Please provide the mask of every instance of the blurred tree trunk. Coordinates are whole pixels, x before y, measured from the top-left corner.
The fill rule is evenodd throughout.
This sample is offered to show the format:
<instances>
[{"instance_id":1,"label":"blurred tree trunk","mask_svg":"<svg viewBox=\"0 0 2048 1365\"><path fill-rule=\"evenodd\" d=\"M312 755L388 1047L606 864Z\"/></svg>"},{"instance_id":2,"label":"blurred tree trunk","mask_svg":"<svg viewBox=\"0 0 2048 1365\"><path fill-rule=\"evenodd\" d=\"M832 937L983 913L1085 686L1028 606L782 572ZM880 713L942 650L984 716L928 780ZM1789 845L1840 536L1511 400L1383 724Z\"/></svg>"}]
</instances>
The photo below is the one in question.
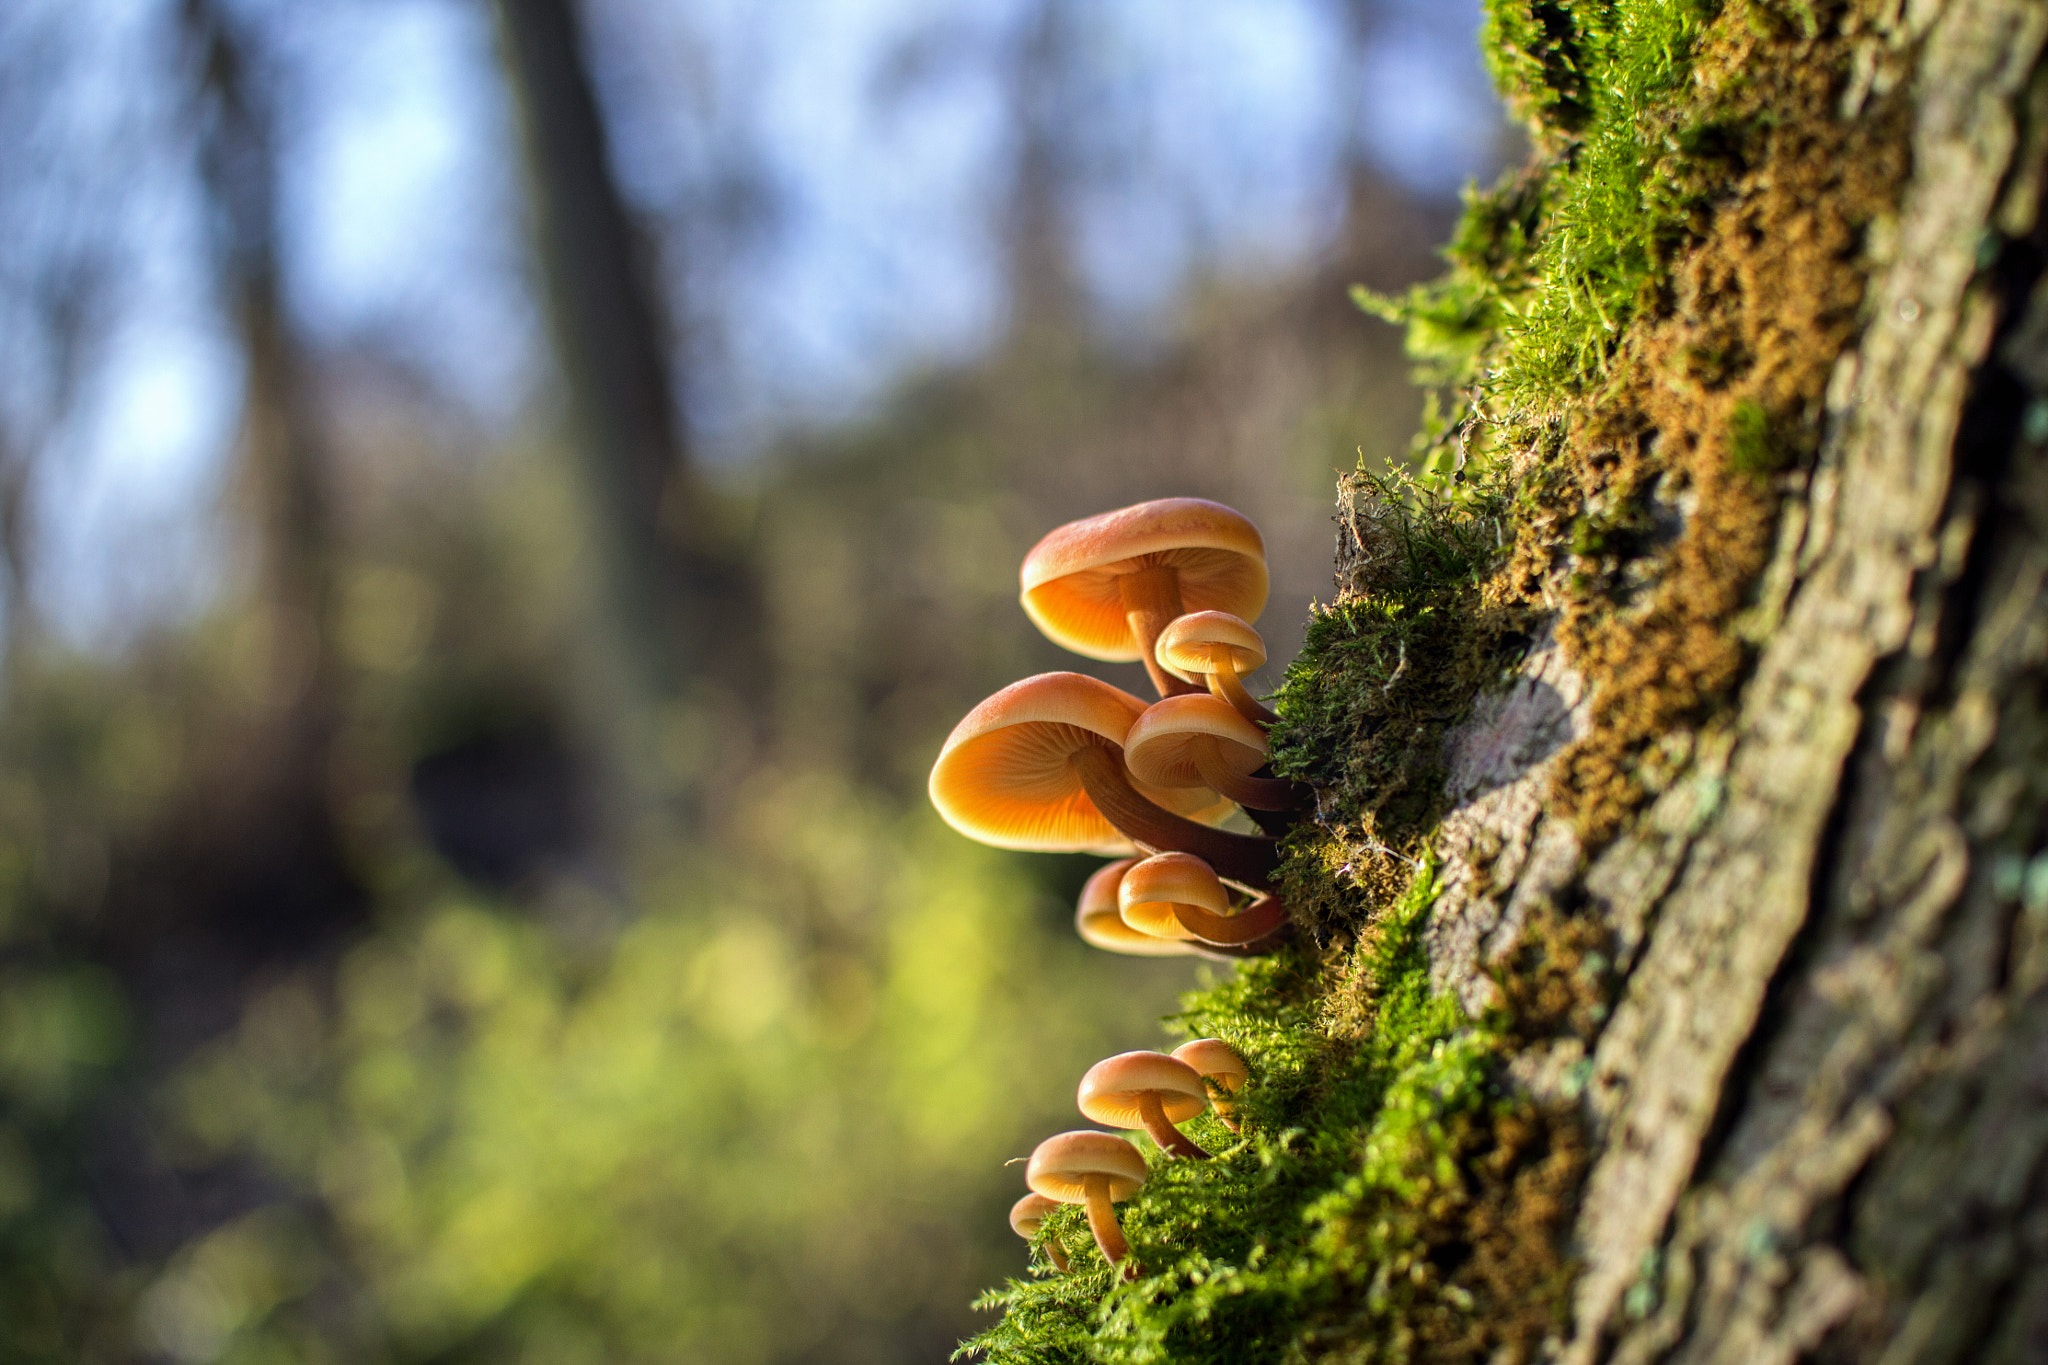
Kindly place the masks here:
<instances>
[{"instance_id":1,"label":"blurred tree trunk","mask_svg":"<svg viewBox=\"0 0 2048 1365\"><path fill-rule=\"evenodd\" d=\"M755 586L738 556L723 545L716 499L688 460L672 384L673 355L647 248L617 183L607 136L572 0L497 0L503 54L523 131L539 253L558 355L566 376L575 440L595 502L626 651L654 696L673 696L709 684L734 697L750 697L763 681Z\"/></svg>"},{"instance_id":2,"label":"blurred tree trunk","mask_svg":"<svg viewBox=\"0 0 2048 1365\"><path fill-rule=\"evenodd\" d=\"M279 249L279 166L269 85L233 16L211 0L186 0L182 14L196 62L200 167L216 213L218 269L247 364L235 494L254 541L257 615L262 647L259 722L244 754L213 756L228 809L195 816L193 855L201 866L229 869L218 913L233 936L252 944L304 944L354 913L358 900L345 870L329 783L342 689L332 648L334 540L328 483L331 463L309 362L284 300Z\"/></svg>"},{"instance_id":3,"label":"blurred tree trunk","mask_svg":"<svg viewBox=\"0 0 2048 1365\"><path fill-rule=\"evenodd\" d=\"M1021 38L1012 55L1006 86L1017 142L1013 185L1004 209L1003 236L1009 251L1010 341L1025 348L1072 343L1080 327L1081 285L1076 274L1069 203L1077 172L1074 139L1079 120L1072 80L1074 17L1068 0L1038 0L1022 23Z\"/></svg>"},{"instance_id":4,"label":"blurred tree trunk","mask_svg":"<svg viewBox=\"0 0 2048 1365\"><path fill-rule=\"evenodd\" d=\"M1778 476L1743 614L1716 624L1753 642L1753 667L1721 703L1672 719L1633 773L1675 762L1617 827L1598 833L1544 805L1543 792L1609 718L1662 684L1645 674L1634 698L1580 654L1540 648L1525 671L1529 697L1563 696L1576 740L1547 771L1469 801L1449 821L1433 951L1449 978L1485 989L1475 944L1515 943L1570 963L1557 938L1527 937L1562 913L1594 922L1612 945L1558 982L1606 977L1616 988L1585 1034L1532 1043L1513 1073L1538 1093L1581 1107L1596 1143L1573 1243L1579 1263L1564 1361L2029 1363L2048 1360L2048 275L2042 200L2048 165L2048 9L2033 0L1940 0L1851 11L1877 15L1816 50L1842 71L1808 112L1819 146L1857 146L1857 123L1899 150L1905 181L1861 256L1845 230L1863 304L1841 344L1799 324L1803 278L1729 274L1618 344L1625 355L1653 326L1687 326L1690 310L1741 309L1752 334L1820 353L1809 423L1821 434L1808 466ZM1799 170L1780 163L1771 175L1727 175L1714 221L1778 225L1721 239L1751 264L1851 216L1842 204L1801 192L1786 218L1758 208ZM1648 450L1739 452L1697 351L1649 346L1645 389L1666 412L1720 413L1697 427L1660 419ZM1681 555L1708 508L1698 463L1670 558L1608 622L1653 611L1663 584L1715 566ZM1558 572L1592 573L1579 519L1548 531ZM1750 13L1773 62L1803 51L1800 24ZM1521 741L1561 721L1532 709Z\"/></svg>"}]
</instances>

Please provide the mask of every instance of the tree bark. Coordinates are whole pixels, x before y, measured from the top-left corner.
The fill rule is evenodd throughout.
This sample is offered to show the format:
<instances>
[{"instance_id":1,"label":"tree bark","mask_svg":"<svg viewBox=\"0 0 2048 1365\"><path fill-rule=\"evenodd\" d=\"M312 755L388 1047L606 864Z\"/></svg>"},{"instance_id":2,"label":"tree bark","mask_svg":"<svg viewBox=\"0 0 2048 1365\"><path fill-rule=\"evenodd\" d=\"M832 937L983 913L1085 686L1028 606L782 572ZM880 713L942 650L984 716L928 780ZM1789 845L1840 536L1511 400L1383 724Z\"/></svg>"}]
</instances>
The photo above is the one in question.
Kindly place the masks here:
<instances>
[{"instance_id":1,"label":"tree bark","mask_svg":"<svg viewBox=\"0 0 2048 1365\"><path fill-rule=\"evenodd\" d=\"M1875 83L1910 81L1911 169L1888 250L1870 268L1861 330L1832 371L1821 452L1780 506L1773 555L1749 610L1762 635L1755 666L1732 702L1693 732L1690 767L1613 839L1593 848L1544 799L1560 757L1587 727L1591 690L1547 639L1531 653L1514 688L1484 700L1451 744L1454 810L1436 837L1447 881L1428 934L1436 979L1481 1008L1493 990L1484 974L1546 905L1582 906L1612 932L1619 995L1597 1036L1536 1043L1513 1063L1514 1082L1542 1097L1580 1105L1596 1145L1572 1247L1581 1266L1560 1351L1566 1362L2037 1361L2048 1359L2048 750L2048 244L2040 219L2048 116L2048 8L2030 0L1939 0L1907 6L1862 36L1842 116L1859 117Z\"/></svg>"}]
</instances>

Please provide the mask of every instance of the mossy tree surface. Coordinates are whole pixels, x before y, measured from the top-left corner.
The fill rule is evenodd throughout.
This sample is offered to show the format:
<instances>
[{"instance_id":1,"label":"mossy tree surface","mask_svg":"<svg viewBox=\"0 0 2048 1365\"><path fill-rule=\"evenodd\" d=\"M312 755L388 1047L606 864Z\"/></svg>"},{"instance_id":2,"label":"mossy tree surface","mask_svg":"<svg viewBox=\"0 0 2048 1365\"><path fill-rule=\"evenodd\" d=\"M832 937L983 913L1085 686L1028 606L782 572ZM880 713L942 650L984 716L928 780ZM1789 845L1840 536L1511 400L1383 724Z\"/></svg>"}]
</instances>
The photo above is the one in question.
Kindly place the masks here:
<instances>
[{"instance_id":1,"label":"mossy tree surface","mask_svg":"<svg viewBox=\"0 0 2048 1365\"><path fill-rule=\"evenodd\" d=\"M1439 386L1412 476L1356 477L1342 490L1337 600L1318 614L1276 704L1275 769L1317 785L1316 821L1291 838L1283 879L1301 934L1291 950L1191 999L1182 1026L1236 1043L1253 1063L1242 1138L1208 1128L1214 1163L1163 1162L1124 1214L1142 1274L1114 1284L1070 1212L1047 1225L1079 1258L1072 1276L1036 1272L988 1298L1005 1316L969 1347L994 1360L2048 1360L2048 564L2048 237L2039 214L2048 137L2047 7L2024 0L1895 3L1488 0L1487 56L1536 147L1530 166L1471 202L1443 279L1400 300L1361 299L1404 324L1426 377Z\"/></svg>"}]
</instances>

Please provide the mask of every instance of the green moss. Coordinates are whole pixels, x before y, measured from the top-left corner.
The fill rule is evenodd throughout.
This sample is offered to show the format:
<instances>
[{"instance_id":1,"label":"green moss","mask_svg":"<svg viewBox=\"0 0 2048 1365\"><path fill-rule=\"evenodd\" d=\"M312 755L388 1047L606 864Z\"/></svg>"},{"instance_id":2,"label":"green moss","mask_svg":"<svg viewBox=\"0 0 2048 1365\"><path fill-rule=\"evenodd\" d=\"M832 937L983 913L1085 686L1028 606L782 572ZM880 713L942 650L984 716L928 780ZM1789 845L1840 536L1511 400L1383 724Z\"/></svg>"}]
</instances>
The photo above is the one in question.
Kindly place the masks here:
<instances>
[{"instance_id":1,"label":"green moss","mask_svg":"<svg viewBox=\"0 0 2048 1365\"><path fill-rule=\"evenodd\" d=\"M1512 1168L1529 1169L1533 1152L1520 1149L1495 1177L1469 1158L1500 1147L1498 1125L1529 1122L1526 1109L1496 1084L1501 1035L1493 1023L1471 1023L1452 999L1430 993L1419 931L1436 887L1433 867L1424 866L1404 894L1331 963L1304 947L1244 967L1231 979L1190 997L1176 1027L1191 1035L1224 1037L1248 1059L1254 1076L1241 1095L1242 1137L1205 1116L1188 1129L1217 1155L1211 1162L1153 1160L1154 1176L1118 1213L1143 1272L1132 1282L1118 1282L1093 1245L1078 1207L1056 1211L1039 1235L1063 1243L1073 1268L1062 1276L1038 1259L1033 1275L986 1295L981 1306L1004 1310L1002 1320L960 1350L996 1362L1232 1362L1309 1359L1397 1360L1433 1343L1445 1359L1474 1359L1526 1336L1473 1255L1475 1215L1497 1206L1486 1195ZM1327 990L1332 978L1372 1001L1370 1026L1354 1032Z\"/></svg>"},{"instance_id":2,"label":"green moss","mask_svg":"<svg viewBox=\"0 0 2048 1365\"><path fill-rule=\"evenodd\" d=\"M1774 436L1768 414L1756 399L1746 398L1737 402L1729 421L1728 444L1730 462L1737 471L1760 477L1777 472L1789 462L1789 453Z\"/></svg>"},{"instance_id":3,"label":"green moss","mask_svg":"<svg viewBox=\"0 0 2048 1365\"><path fill-rule=\"evenodd\" d=\"M1513 407L1545 412L1602 376L1628 321L1656 300L1674 253L1692 234L1739 138L1714 98L1699 99L1689 80L1696 47L1721 6L1716 0L1610 0L1605 3L1562 3L1558 0L1488 0L1483 48L1504 98L1528 126L1542 156L1535 166L1490 191L1469 193L1466 215L1448 252L1449 274L1396 299L1359 292L1360 306L1407 326L1410 349L1429 381L1462 389L1478 386Z\"/></svg>"},{"instance_id":4,"label":"green moss","mask_svg":"<svg viewBox=\"0 0 2048 1365\"><path fill-rule=\"evenodd\" d=\"M1349 927L1341 901L1328 888L1340 869L1357 879L1361 848L1414 855L1441 812L1443 736L1464 714L1479 686L1498 675L1519 616L1489 604L1483 585L1504 552L1509 500L1493 472L1479 470L1469 478L1351 475L1344 488L1347 587L1336 603L1313 612L1303 650L1290 666L1274 703L1280 719L1271 732L1274 771L1312 784L1318 792L1317 823L1293 837L1282 883L1299 919L1322 931Z\"/></svg>"}]
</instances>

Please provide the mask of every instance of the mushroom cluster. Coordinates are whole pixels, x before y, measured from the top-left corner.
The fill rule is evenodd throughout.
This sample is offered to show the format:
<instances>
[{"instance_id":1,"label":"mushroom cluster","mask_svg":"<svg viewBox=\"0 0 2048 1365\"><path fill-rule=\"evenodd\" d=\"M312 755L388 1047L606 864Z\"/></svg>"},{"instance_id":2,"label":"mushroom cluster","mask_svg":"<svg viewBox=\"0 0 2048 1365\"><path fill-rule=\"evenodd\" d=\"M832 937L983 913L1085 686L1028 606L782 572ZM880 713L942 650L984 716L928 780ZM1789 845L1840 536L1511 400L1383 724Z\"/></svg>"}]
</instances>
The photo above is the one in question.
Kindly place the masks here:
<instances>
[{"instance_id":1,"label":"mushroom cluster","mask_svg":"<svg viewBox=\"0 0 2048 1365\"><path fill-rule=\"evenodd\" d=\"M1171 1055L1150 1051L1127 1052L1104 1060L1089 1069L1078 1086L1077 1105L1084 1117L1107 1126L1128 1130L1143 1127L1166 1155L1207 1160L1211 1155L1177 1127L1213 1105L1220 1119L1237 1131L1226 1115L1228 1099L1249 1074L1243 1060L1221 1040L1203 1039L1185 1044ZM1026 1178L1030 1191L1010 1211L1010 1227L1027 1240L1037 1235L1050 1211L1060 1203L1085 1204L1089 1228L1104 1259L1130 1279L1137 1273L1113 1206L1129 1198L1147 1179L1151 1170L1137 1146L1116 1134L1085 1129L1060 1133L1039 1143L1028 1159ZM1068 1252L1055 1236L1046 1237L1046 1255L1059 1271L1069 1270Z\"/></svg>"},{"instance_id":2,"label":"mushroom cluster","mask_svg":"<svg viewBox=\"0 0 2048 1365\"><path fill-rule=\"evenodd\" d=\"M1021 565L1021 602L1028 616L1053 642L1091 659L1142 662L1159 698L1154 703L1072 671L1036 675L1006 687L971 710L947 738L930 775L929 797L945 821L973 839L1009 850L1097 853L1113 859L1088 879L1076 908L1076 930L1092 946L1131 955L1241 957L1271 952L1288 931L1289 913L1273 891L1279 837L1300 812L1306 790L1269 770L1267 730L1277 717L1246 690L1242 677L1266 662L1265 646L1253 625L1269 594L1263 539L1252 522L1228 507L1198 498L1169 497L1066 524L1042 538ZM1249 1076L1243 1059L1219 1039L1202 1039L1167 1054L1149 1051L1122 1053L1088 1070L1077 1097L1083 1116L1109 1127L1146 1130L1163 1153L1193 1160L1211 1156L1176 1126L1210 1107L1231 1132L1239 1127L1231 1099ZM1081 1129L1047 1138L1028 1158L1029 1194L1011 1210L1011 1228L1031 1239L1056 1203L1081 1203L1105 1260L1135 1274L1113 1207L1142 1186L1150 1171L1138 1147L1111 1133ZM1221 823L1240 810L1258 834L1226 830ZM1048 1238L1046 1252L1059 1270L1067 1269L1067 1248Z\"/></svg>"},{"instance_id":3,"label":"mushroom cluster","mask_svg":"<svg viewBox=\"0 0 2048 1365\"><path fill-rule=\"evenodd\" d=\"M1302 805L1303 788L1269 772L1266 730L1275 717L1243 687L1242 674L1263 664L1267 653L1253 626L1269 592L1263 541L1254 524L1234 510L1203 499L1170 497L1062 525L1027 554L1020 573L1022 607L1049 639L1088 658L1143 662L1159 696L1152 704L1099 680L1069 671L1040 674L1006 687L973 709L949 735L930 774L929 795L944 820L969 837L1004 848L1121 857L1092 878L1077 910L1077 928L1086 941L1111 951L1160 956L1196 951L1229 957L1270 950L1287 926L1287 912L1271 892L1278 838ZM1262 832L1241 834L1219 826L1236 809ZM1120 929L1105 908L1114 897Z\"/></svg>"}]
</instances>

